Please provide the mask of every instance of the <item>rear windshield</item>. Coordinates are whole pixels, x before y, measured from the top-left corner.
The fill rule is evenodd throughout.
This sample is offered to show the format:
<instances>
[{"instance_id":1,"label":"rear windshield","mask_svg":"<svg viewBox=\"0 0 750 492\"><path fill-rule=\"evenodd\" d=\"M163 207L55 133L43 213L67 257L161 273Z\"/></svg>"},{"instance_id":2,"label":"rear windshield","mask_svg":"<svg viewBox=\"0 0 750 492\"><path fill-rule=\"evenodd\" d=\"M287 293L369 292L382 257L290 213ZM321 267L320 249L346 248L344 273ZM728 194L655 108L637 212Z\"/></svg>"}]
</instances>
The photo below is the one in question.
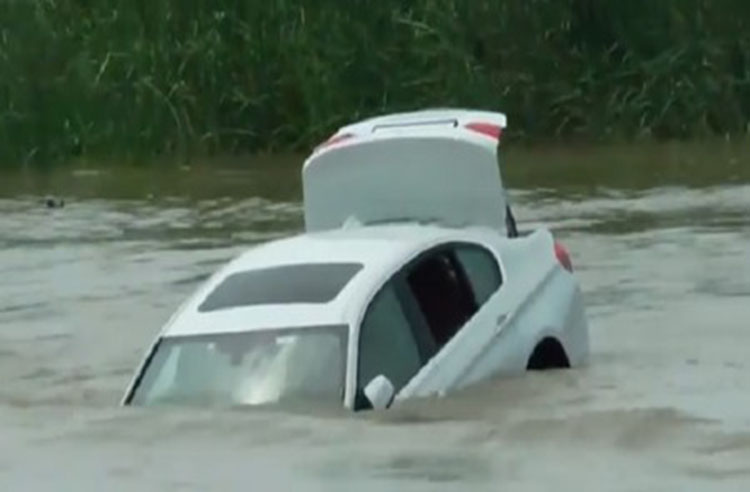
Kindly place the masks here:
<instances>
[{"instance_id":1,"label":"rear windshield","mask_svg":"<svg viewBox=\"0 0 750 492\"><path fill-rule=\"evenodd\" d=\"M331 302L347 284L364 266L359 263L317 263L289 265L241 272L229 276L210 293L198 309L201 313L235 307L270 304L313 303L317 304Z\"/></svg>"}]
</instances>

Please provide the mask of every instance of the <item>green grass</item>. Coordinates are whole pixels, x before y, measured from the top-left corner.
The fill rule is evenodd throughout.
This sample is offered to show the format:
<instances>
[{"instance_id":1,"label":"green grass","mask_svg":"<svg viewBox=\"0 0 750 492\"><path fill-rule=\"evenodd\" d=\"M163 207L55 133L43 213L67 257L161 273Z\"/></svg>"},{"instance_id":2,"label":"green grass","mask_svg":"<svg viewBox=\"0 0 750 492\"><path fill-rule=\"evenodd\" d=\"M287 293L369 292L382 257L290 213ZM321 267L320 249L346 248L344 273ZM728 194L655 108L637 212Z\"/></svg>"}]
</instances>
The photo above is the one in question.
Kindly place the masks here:
<instances>
[{"instance_id":1,"label":"green grass","mask_svg":"<svg viewBox=\"0 0 750 492\"><path fill-rule=\"evenodd\" d=\"M750 3L743 0L339 0L0 0L0 167L63 162L80 157L108 160L181 160L200 155L307 149L344 122L378 113L430 106L475 106L508 112L512 138L529 141L566 139L612 141L646 138L670 139L746 133L750 119Z\"/></svg>"}]
</instances>

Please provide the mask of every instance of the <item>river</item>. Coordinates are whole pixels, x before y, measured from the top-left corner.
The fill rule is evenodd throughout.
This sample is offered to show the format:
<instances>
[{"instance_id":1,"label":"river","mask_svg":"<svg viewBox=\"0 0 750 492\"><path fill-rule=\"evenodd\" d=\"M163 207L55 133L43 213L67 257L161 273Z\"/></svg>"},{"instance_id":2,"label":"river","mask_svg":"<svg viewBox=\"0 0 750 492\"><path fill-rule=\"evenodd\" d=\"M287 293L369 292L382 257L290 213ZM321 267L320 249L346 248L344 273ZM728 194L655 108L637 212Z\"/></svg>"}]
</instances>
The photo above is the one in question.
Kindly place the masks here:
<instances>
[{"instance_id":1,"label":"river","mask_svg":"<svg viewBox=\"0 0 750 492\"><path fill-rule=\"evenodd\" d=\"M413 401L383 413L307 412L296 409L227 411L121 408L117 404L136 365L163 322L207 275L250 244L298 232L302 227L298 157L229 160L181 167L139 168L73 166L46 172L22 171L0 175L0 491L193 491L295 490L306 491L561 490L654 491L749 490L750 482L750 154L743 144L716 142L590 148L517 149L509 154L504 171L521 227L549 226L569 249L584 292L591 326L592 359L588 367L499 380L441 398ZM40 198L50 193L65 199L65 208L47 210Z\"/></svg>"}]
</instances>

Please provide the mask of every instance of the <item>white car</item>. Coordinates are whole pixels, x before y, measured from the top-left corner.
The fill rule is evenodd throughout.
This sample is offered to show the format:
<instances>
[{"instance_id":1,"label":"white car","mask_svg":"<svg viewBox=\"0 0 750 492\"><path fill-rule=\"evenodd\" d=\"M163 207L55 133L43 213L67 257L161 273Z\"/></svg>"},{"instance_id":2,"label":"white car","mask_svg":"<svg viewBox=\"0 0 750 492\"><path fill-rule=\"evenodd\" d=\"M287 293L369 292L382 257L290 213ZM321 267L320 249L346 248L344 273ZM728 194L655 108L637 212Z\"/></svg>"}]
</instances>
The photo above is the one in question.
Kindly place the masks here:
<instances>
[{"instance_id":1,"label":"white car","mask_svg":"<svg viewBox=\"0 0 750 492\"><path fill-rule=\"evenodd\" d=\"M305 233L251 248L214 275L173 315L155 341L126 392L123 404L175 403L221 405L253 405L286 402L334 403L351 409L384 408L398 400L447 392L502 374L515 374L531 369L560 368L584 364L589 353L588 330L582 298L568 254L546 228L518 237L500 176L496 150L507 119L502 114L467 110L429 110L374 118L342 128L307 159L303 168Z\"/></svg>"}]
</instances>

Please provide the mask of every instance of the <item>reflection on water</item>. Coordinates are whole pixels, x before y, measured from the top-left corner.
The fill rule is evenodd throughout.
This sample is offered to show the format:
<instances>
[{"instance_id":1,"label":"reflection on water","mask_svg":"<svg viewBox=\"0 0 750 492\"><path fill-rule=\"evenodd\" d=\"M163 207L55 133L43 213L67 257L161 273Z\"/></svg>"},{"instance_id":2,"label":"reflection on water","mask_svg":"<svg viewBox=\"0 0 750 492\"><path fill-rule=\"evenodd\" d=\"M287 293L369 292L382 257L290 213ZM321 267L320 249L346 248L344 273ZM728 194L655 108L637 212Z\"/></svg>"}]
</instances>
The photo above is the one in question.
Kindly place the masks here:
<instances>
[{"instance_id":1,"label":"reflection on water","mask_svg":"<svg viewBox=\"0 0 750 492\"><path fill-rule=\"evenodd\" d=\"M522 227L549 226L569 248L586 296L591 323L592 363L586 368L496 381L443 398L412 401L388 412L351 415L341 411L299 408L216 411L175 409L121 409L116 406L135 366L163 321L206 276L249 245L301 230L299 159L287 158L245 163L195 164L191 169L71 169L0 176L0 357L0 421L4 445L0 447L1 490L242 490L249 487L276 490L491 490L548 490L551 483L561 490L744 490L750 479L750 375L747 353L750 334L750 154L738 144L717 143L592 149L515 150L509 154L505 173ZM40 203L46 193L65 197L65 208L49 210Z\"/></svg>"}]
</instances>

